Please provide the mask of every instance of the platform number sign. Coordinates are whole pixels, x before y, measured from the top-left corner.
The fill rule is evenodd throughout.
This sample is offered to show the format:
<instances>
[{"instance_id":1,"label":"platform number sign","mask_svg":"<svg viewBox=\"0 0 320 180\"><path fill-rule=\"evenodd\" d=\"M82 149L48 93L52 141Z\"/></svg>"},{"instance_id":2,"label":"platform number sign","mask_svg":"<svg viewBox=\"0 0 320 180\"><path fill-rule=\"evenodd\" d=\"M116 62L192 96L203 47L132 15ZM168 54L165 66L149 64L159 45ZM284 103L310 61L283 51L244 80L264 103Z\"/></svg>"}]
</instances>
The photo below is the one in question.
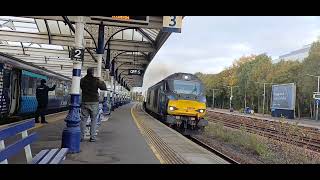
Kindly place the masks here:
<instances>
[{"instance_id":1,"label":"platform number sign","mask_svg":"<svg viewBox=\"0 0 320 180\"><path fill-rule=\"evenodd\" d=\"M182 21L182 16L163 16L163 31L166 32L172 32L181 33Z\"/></svg>"},{"instance_id":2,"label":"platform number sign","mask_svg":"<svg viewBox=\"0 0 320 180\"><path fill-rule=\"evenodd\" d=\"M143 71L144 70L136 69L129 69L129 73L127 74L132 75L142 75Z\"/></svg>"},{"instance_id":3,"label":"platform number sign","mask_svg":"<svg viewBox=\"0 0 320 180\"><path fill-rule=\"evenodd\" d=\"M71 52L71 59L75 61L83 61L84 59L84 49L77 48L73 48Z\"/></svg>"}]
</instances>

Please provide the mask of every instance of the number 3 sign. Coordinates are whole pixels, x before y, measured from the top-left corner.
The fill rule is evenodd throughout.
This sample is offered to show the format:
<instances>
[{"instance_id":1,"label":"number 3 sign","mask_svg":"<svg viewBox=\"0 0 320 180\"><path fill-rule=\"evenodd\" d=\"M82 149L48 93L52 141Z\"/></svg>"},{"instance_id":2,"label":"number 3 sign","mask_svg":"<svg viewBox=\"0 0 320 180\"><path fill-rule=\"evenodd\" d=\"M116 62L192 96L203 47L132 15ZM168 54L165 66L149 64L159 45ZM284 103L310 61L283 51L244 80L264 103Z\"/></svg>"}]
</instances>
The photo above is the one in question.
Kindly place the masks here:
<instances>
[{"instance_id":1,"label":"number 3 sign","mask_svg":"<svg viewBox=\"0 0 320 180\"><path fill-rule=\"evenodd\" d=\"M71 59L77 61L83 61L84 57L84 49L79 49L73 48L71 52Z\"/></svg>"},{"instance_id":2,"label":"number 3 sign","mask_svg":"<svg viewBox=\"0 0 320 180\"><path fill-rule=\"evenodd\" d=\"M163 31L166 32L174 32L181 33L182 21L182 16L163 16Z\"/></svg>"}]
</instances>

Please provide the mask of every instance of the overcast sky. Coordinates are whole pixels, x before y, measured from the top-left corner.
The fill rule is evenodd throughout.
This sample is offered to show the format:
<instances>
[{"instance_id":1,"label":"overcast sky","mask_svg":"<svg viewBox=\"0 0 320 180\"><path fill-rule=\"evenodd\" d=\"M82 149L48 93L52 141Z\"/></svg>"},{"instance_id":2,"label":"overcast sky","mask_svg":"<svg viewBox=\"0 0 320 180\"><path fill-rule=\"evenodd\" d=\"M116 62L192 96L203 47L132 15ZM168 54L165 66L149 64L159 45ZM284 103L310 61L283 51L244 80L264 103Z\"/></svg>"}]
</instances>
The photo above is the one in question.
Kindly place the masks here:
<instances>
[{"instance_id":1,"label":"overcast sky","mask_svg":"<svg viewBox=\"0 0 320 180\"><path fill-rule=\"evenodd\" d=\"M169 75L175 72L184 72L193 73L197 72L210 73L219 73L226 67L230 66L234 60L244 55L265 53L275 59L279 56L300 48L315 41L320 35L320 17L315 17L309 16L305 17L301 16L297 17L291 16L235 16L188 16L183 19L182 33L172 33L171 35L156 55L146 71L144 81L144 89L154 84Z\"/></svg>"}]
</instances>

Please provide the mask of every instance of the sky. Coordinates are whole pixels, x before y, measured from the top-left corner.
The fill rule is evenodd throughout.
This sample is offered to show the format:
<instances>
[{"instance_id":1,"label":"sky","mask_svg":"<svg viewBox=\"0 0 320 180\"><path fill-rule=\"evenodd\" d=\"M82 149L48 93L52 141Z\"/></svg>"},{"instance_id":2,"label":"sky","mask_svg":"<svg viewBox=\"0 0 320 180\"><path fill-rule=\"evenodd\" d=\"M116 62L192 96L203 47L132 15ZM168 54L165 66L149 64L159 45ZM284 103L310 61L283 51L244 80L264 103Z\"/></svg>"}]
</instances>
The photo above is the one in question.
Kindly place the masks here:
<instances>
[{"instance_id":1,"label":"sky","mask_svg":"<svg viewBox=\"0 0 320 180\"><path fill-rule=\"evenodd\" d=\"M311 43L320 37L320 16L315 17L311 16L230 16L186 16L183 20L182 29L182 33L172 33L150 64L145 72L143 90L175 72L184 72L193 73L197 72L208 73L219 73L225 68L231 65L234 60L239 58L244 55L259 54L264 53L276 60L279 56L301 48Z\"/></svg>"}]
</instances>

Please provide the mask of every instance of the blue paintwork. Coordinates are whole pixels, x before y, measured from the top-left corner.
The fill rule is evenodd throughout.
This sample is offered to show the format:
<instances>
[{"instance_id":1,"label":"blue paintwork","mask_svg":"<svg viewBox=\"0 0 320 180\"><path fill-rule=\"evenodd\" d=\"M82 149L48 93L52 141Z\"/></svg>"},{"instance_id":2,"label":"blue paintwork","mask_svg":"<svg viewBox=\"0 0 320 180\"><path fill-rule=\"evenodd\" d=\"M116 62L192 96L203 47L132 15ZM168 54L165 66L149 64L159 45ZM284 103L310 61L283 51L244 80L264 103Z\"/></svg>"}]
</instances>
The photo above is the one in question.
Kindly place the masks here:
<instances>
[{"instance_id":1,"label":"blue paintwork","mask_svg":"<svg viewBox=\"0 0 320 180\"><path fill-rule=\"evenodd\" d=\"M19 140L15 143L8 146L0 152L0 162L18 153L22 150L23 150L25 146L31 144L33 142L37 139L37 135L36 133L32 133L32 134L28 136L25 138Z\"/></svg>"},{"instance_id":2,"label":"blue paintwork","mask_svg":"<svg viewBox=\"0 0 320 180\"><path fill-rule=\"evenodd\" d=\"M69 112L65 120L66 124L67 127L63 130L62 139L62 147L64 148L68 148L70 153L76 153L80 152L80 139L81 135L80 130L80 95L78 94L71 94L71 103Z\"/></svg>"},{"instance_id":3,"label":"blue paintwork","mask_svg":"<svg viewBox=\"0 0 320 180\"><path fill-rule=\"evenodd\" d=\"M35 112L37 108L38 103L35 96L21 96L20 99L20 107L18 113L22 114Z\"/></svg>"},{"instance_id":4,"label":"blue paintwork","mask_svg":"<svg viewBox=\"0 0 320 180\"><path fill-rule=\"evenodd\" d=\"M60 149L60 150L55 157L51 160L50 164L59 164L63 159L66 155L68 151L68 148L64 148Z\"/></svg>"},{"instance_id":5,"label":"blue paintwork","mask_svg":"<svg viewBox=\"0 0 320 180\"><path fill-rule=\"evenodd\" d=\"M49 151L48 149L44 150L41 150L32 160L32 164L38 164L41 160Z\"/></svg>"},{"instance_id":6,"label":"blue paintwork","mask_svg":"<svg viewBox=\"0 0 320 180\"><path fill-rule=\"evenodd\" d=\"M284 117L288 119L294 119L294 110L278 109L272 109L271 113L272 117Z\"/></svg>"},{"instance_id":7,"label":"blue paintwork","mask_svg":"<svg viewBox=\"0 0 320 180\"><path fill-rule=\"evenodd\" d=\"M38 164L48 164L49 162L55 155L58 151L57 147L56 149L52 149L49 151L50 152L46 154L43 158Z\"/></svg>"},{"instance_id":8,"label":"blue paintwork","mask_svg":"<svg viewBox=\"0 0 320 180\"><path fill-rule=\"evenodd\" d=\"M75 127L67 127L63 130L62 137L62 148L69 148L69 153L79 153L80 151L80 139L81 135L80 128L79 126Z\"/></svg>"},{"instance_id":9,"label":"blue paintwork","mask_svg":"<svg viewBox=\"0 0 320 180\"><path fill-rule=\"evenodd\" d=\"M20 107L18 113L18 114L22 114L33 113L36 111L38 103L35 96L21 96L20 99ZM66 105L62 105L62 103L66 104L67 100L67 97L55 97L49 96L48 107L48 109L58 109L64 107L66 107Z\"/></svg>"},{"instance_id":10,"label":"blue paintwork","mask_svg":"<svg viewBox=\"0 0 320 180\"><path fill-rule=\"evenodd\" d=\"M34 127L35 123L34 119L30 120L28 120L24 122L16 124L12 124L5 126L4 127L0 129L0 140L3 140L11 136L17 135L16 134L31 128Z\"/></svg>"},{"instance_id":11,"label":"blue paintwork","mask_svg":"<svg viewBox=\"0 0 320 180\"><path fill-rule=\"evenodd\" d=\"M181 33L181 28L175 28L169 27L171 28L167 27L163 27L162 30L165 32L172 32Z\"/></svg>"},{"instance_id":12,"label":"blue paintwork","mask_svg":"<svg viewBox=\"0 0 320 180\"><path fill-rule=\"evenodd\" d=\"M81 69L73 69L73 76L77 76L80 77L81 75Z\"/></svg>"}]
</instances>

